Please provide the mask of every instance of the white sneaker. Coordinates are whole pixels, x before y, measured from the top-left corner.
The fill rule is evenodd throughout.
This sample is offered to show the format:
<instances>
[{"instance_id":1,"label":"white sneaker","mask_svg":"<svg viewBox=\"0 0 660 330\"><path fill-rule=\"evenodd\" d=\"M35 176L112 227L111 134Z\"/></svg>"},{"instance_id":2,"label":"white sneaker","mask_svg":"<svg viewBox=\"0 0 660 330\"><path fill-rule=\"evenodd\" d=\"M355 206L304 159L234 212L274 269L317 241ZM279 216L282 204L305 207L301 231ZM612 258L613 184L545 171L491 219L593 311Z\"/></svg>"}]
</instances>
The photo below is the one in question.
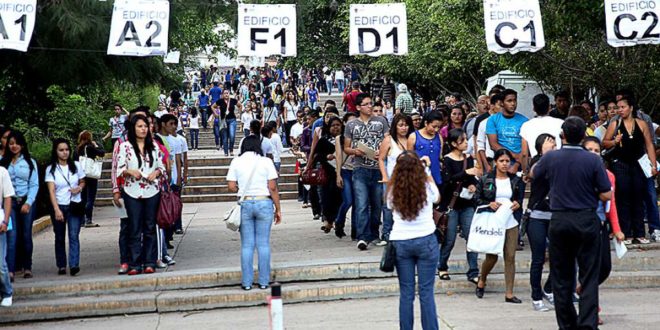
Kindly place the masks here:
<instances>
[{"instance_id":1,"label":"white sneaker","mask_svg":"<svg viewBox=\"0 0 660 330\"><path fill-rule=\"evenodd\" d=\"M540 301L534 301L532 302L534 310L540 312L546 312L551 310L549 307L544 304L543 300L538 300Z\"/></svg>"},{"instance_id":2,"label":"white sneaker","mask_svg":"<svg viewBox=\"0 0 660 330\"><path fill-rule=\"evenodd\" d=\"M651 241L658 242L660 242L660 230L655 229L653 233L651 233L650 238L651 236Z\"/></svg>"},{"instance_id":3,"label":"white sneaker","mask_svg":"<svg viewBox=\"0 0 660 330\"><path fill-rule=\"evenodd\" d=\"M363 240L360 240L357 244L357 248L362 251L367 250L367 246L368 246L367 242Z\"/></svg>"},{"instance_id":4,"label":"white sneaker","mask_svg":"<svg viewBox=\"0 0 660 330\"><path fill-rule=\"evenodd\" d=\"M554 305L554 297L553 293L547 293L544 291L543 290L543 295L546 300L547 300L549 304Z\"/></svg>"},{"instance_id":5,"label":"white sneaker","mask_svg":"<svg viewBox=\"0 0 660 330\"><path fill-rule=\"evenodd\" d=\"M0 306L4 307L8 307L12 306L12 297L10 296L8 297L3 298L1 302L0 301Z\"/></svg>"},{"instance_id":6,"label":"white sneaker","mask_svg":"<svg viewBox=\"0 0 660 330\"><path fill-rule=\"evenodd\" d=\"M156 268L163 269L167 267L167 264L160 260L157 260L156 263Z\"/></svg>"},{"instance_id":7,"label":"white sneaker","mask_svg":"<svg viewBox=\"0 0 660 330\"><path fill-rule=\"evenodd\" d=\"M385 240L380 240L379 242L375 243L375 245L380 247L383 246L385 246L389 243Z\"/></svg>"}]
</instances>

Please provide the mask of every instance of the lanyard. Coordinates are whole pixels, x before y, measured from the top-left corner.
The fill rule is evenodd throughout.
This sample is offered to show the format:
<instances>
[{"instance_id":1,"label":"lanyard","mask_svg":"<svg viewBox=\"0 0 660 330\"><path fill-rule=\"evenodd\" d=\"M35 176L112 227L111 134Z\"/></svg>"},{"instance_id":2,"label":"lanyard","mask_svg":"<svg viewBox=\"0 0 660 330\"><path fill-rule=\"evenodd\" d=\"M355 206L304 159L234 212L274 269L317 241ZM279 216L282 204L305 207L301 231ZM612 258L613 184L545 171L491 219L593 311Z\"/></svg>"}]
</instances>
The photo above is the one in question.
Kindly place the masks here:
<instances>
[{"instance_id":1,"label":"lanyard","mask_svg":"<svg viewBox=\"0 0 660 330\"><path fill-rule=\"evenodd\" d=\"M68 184L69 188L73 188L72 187L70 183L70 169L69 171L67 167L67 176L65 177L62 169L60 165L58 164L57 163L57 168L61 175L67 183L67 186Z\"/></svg>"}]
</instances>

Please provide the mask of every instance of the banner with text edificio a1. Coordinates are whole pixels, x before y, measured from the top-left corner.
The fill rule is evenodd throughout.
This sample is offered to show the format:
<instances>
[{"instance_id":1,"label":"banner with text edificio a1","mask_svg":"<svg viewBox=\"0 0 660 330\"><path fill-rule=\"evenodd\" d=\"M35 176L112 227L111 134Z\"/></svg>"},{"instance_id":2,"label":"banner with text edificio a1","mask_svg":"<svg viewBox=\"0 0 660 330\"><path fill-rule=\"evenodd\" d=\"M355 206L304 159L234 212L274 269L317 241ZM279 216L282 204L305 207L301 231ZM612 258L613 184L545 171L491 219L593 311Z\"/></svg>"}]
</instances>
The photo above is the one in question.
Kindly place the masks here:
<instances>
[{"instance_id":1,"label":"banner with text edificio a1","mask_svg":"<svg viewBox=\"0 0 660 330\"><path fill-rule=\"evenodd\" d=\"M350 4L350 14L349 55L363 55L378 56L387 54L400 55L404 55L408 53L408 44L407 21L406 7L405 3L393 3L389 4Z\"/></svg>"},{"instance_id":2,"label":"banner with text edificio a1","mask_svg":"<svg viewBox=\"0 0 660 330\"><path fill-rule=\"evenodd\" d=\"M540 8L538 0L484 0L484 9L485 31L488 50L499 54L508 53L514 54L520 51L524 51L535 52L543 48L545 44L541 14Z\"/></svg>"},{"instance_id":3,"label":"banner with text edificio a1","mask_svg":"<svg viewBox=\"0 0 660 330\"><path fill-rule=\"evenodd\" d=\"M112 18L107 54L110 55L133 56L162 56L168 53L168 39L170 8L169 1L161 0L116 0L114 4Z\"/></svg>"},{"instance_id":4,"label":"banner with text edificio a1","mask_svg":"<svg viewBox=\"0 0 660 330\"><path fill-rule=\"evenodd\" d=\"M658 24L660 13L660 0L643 0L639 1L613 0L605 0L605 8L607 39L609 45L615 47L632 46L640 44L660 44L660 27Z\"/></svg>"},{"instance_id":5,"label":"banner with text edificio a1","mask_svg":"<svg viewBox=\"0 0 660 330\"><path fill-rule=\"evenodd\" d=\"M238 8L238 24L237 28L238 50L238 56L256 56L265 57L273 55L288 56L296 56L297 52L296 33L297 20L296 19L296 8L294 4L261 5L255 4L240 4Z\"/></svg>"},{"instance_id":6,"label":"banner with text edificio a1","mask_svg":"<svg viewBox=\"0 0 660 330\"><path fill-rule=\"evenodd\" d=\"M36 10L37 12L36 0L5 0L0 3L0 49L11 49L26 52L28 48L33 32L36 18Z\"/></svg>"}]
</instances>

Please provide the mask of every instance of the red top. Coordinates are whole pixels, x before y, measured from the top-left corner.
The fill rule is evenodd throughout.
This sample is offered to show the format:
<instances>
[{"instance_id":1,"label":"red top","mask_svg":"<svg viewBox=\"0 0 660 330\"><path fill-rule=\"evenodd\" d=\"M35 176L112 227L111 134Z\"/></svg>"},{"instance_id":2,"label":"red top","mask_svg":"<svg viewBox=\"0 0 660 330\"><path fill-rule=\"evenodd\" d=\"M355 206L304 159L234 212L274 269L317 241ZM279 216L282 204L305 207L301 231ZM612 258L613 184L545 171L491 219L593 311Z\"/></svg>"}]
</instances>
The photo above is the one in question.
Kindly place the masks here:
<instances>
[{"instance_id":1,"label":"red top","mask_svg":"<svg viewBox=\"0 0 660 330\"><path fill-rule=\"evenodd\" d=\"M613 233L621 232L621 228L620 228L616 205L615 194L615 178L614 174L610 171L606 170L608 178L611 183L612 187L612 197L610 203L610 208L609 212L606 212L606 217L610 222L612 229Z\"/></svg>"},{"instance_id":2,"label":"red top","mask_svg":"<svg viewBox=\"0 0 660 330\"><path fill-rule=\"evenodd\" d=\"M345 94L343 100L346 105L349 112L357 112L356 106L355 102L357 97L361 92L356 90L353 90Z\"/></svg>"}]
</instances>

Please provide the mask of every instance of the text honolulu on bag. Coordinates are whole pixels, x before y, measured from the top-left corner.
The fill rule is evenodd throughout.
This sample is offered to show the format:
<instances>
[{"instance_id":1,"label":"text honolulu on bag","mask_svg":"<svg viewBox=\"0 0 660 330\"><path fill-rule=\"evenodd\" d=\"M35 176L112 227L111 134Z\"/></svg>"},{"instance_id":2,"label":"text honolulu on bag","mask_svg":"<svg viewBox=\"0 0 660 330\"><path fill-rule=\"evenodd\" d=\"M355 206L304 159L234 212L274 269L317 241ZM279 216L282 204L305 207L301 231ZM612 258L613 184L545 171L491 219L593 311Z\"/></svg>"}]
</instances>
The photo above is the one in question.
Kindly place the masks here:
<instances>
[{"instance_id":1,"label":"text honolulu on bag","mask_svg":"<svg viewBox=\"0 0 660 330\"><path fill-rule=\"evenodd\" d=\"M250 185L253 177L256 170L259 165L255 164L245 187L241 187L242 190L241 195L236 205L235 205L226 212L223 218L223 220L229 230L236 231L240 230L241 220L241 203L243 202L247 189Z\"/></svg>"}]
</instances>

